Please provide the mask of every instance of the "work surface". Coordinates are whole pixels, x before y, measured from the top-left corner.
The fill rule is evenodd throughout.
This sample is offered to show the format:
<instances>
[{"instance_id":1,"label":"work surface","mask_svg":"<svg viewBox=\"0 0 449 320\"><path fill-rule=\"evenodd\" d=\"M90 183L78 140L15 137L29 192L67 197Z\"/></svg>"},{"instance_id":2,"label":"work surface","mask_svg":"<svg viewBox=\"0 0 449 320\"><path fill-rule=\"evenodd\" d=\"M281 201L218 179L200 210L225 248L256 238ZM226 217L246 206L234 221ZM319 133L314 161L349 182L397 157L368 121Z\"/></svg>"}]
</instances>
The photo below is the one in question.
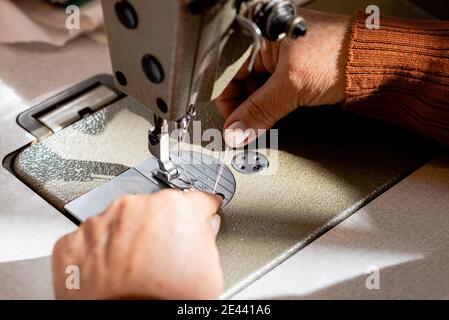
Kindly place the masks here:
<instances>
[{"instance_id":1,"label":"work surface","mask_svg":"<svg viewBox=\"0 0 449 320\"><path fill-rule=\"evenodd\" d=\"M223 220L218 242L228 295L240 289L302 247L332 226L345 218L400 178L417 167L430 155L431 151L416 142L417 138L363 119L331 109L293 114L280 125L279 150L258 149L259 153L266 154L271 166L262 174L244 175L233 169L236 181L236 195L221 213ZM39 194L60 209L73 200L121 173L129 167L134 167L148 157L146 134L152 118L147 110L129 98L125 98L26 149L17 156L14 167L17 175ZM209 126L221 129L220 117L211 106L206 118L200 111L196 119L202 119L203 131ZM318 123L324 126L319 130L312 128ZM230 166L231 153L224 162Z\"/></svg>"},{"instance_id":2,"label":"work surface","mask_svg":"<svg viewBox=\"0 0 449 320\"><path fill-rule=\"evenodd\" d=\"M425 148L420 147L407 135L398 134L395 139L387 139L391 128L379 137L375 132L376 125L368 122L368 126L355 127L355 132L342 131L341 135L326 131L328 137L318 134L321 129L316 121L314 127L304 122L303 127L292 132L285 128L286 140L282 152L300 158L317 172L290 167L282 168L285 178L277 184L278 188L289 188L290 195L279 193L279 189L274 189L271 194L255 194L264 188L238 190L241 198L253 193L261 204L251 210L259 211L259 216L250 213L243 224L237 215L224 223L228 235L233 237L227 249L222 247L224 268L230 270L226 261L238 262L232 250L241 246L242 237L249 251L241 253L251 255L251 246L265 246L267 256L260 262L256 256L251 256L253 265L241 265L241 270L231 270L227 280L249 275L247 284L283 260L279 259L271 264L265 262L280 255L278 251L270 251L276 244L289 242L283 253L285 258L307 242L307 235L316 231L340 213L348 214L377 194L376 192L414 168L433 153ZM371 223L366 223L366 207L305 249L276 268L246 290L242 291L240 297L302 296L310 287L310 292L328 289L321 297L331 296L340 288L339 283L350 279L364 276L368 264L377 264L381 268L386 267L405 278L413 268L401 268L401 264L418 260L437 270L444 270L449 263L447 257L439 254L438 246L447 243L446 231L449 223L444 214L449 211L447 166L449 161L443 159L435 164L429 164L406 180L387 192L370 205L381 203L370 210ZM75 228L69 221L3 168L0 171L0 202L2 206L0 213L0 298L47 298L52 296L48 256L56 239ZM106 48L84 39L80 39L61 49L37 46L1 46L0 89L1 130L0 135L0 158L29 143L32 138L16 125L15 118L20 112L58 91L96 74L110 71ZM319 193L322 185L333 186L338 193ZM301 209L295 212L281 211L283 202ZM250 222L257 219L265 229L254 229ZM441 281L441 289L436 291L439 297L448 296ZM325 201L334 194L343 194L344 198L336 198L333 202ZM301 173L293 185L287 183L292 180L292 172ZM349 258L361 256L359 252L368 252L364 261ZM379 291L379 295L391 296L399 291ZM351 143L338 145L338 139L348 138ZM277 237L268 238L266 232L270 227ZM291 146L298 141L304 148L293 150ZM353 267L349 273L339 272L347 266ZM412 205L407 197L413 198L420 206ZM255 266L259 266L258 273L250 274ZM326 249L324 253L316 245L320 243ZM275 290L269 280L279 283ZM367 143L362 143L358 137L368 138ZM302 114L307 119L313 119L314 115ZM420 274L413 273L413 279L417 280ZM292 276L285 275L282 270L288 270ZM292 278L297 282L280 281ZM420 282L425 283L427 272ZM290 127L288 119L283 126ZM397 257L383 260L379 257ZM242 288L236 287L229 294ZM260 184L270 185L268 180ZM353 238L356 248L350 244ZM322 180L325 175L331 180ZM329 116L326 121L336 118Z\"/></svg>"}]
</instances>

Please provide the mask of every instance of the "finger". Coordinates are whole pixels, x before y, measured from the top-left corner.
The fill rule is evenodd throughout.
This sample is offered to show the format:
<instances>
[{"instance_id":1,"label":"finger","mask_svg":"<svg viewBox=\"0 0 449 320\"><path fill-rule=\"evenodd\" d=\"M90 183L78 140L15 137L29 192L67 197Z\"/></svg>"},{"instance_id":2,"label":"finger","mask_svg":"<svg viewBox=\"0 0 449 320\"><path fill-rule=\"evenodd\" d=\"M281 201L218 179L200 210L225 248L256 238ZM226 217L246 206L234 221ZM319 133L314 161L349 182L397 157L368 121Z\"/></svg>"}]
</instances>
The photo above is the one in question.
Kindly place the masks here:
<instances>
[{"instance_id":1,"label":"finger","mask_svg":"<svg viewBox=\"0 0 449 320\"><path fill-rule=\"evenodd\" d=\"M109 220L106 216L103 215L99 216L95 216L91 217L84 222L80 227L80 232L83 232L84 238L89 250L97 246L102 247L107 242L108 234L107 229L109 224Z\"/></svg>"},{"instance_id":2,"label":"finger","mask_svg":"<svg viewBox=\"0 0 449 320\"><path fill-rule=\"evenodd\" d=\"M139 195L137 196L127 196L122 198L110 207L111 212L108 226L104 232L108 234L107 241L105 245L105 259L107 264L112 265L119 265L128 255L140 228L145 224L145 220L148 219L150 213L149 206L149 196L145 195Z\"/></svg>"},{"instance_id":3,"label":"finger","mask_svg":"<svg viewBox=\"0 0 449 320\"><path fill-rule=\"evenodd\" d=\"M216 106L219 112L226 120L229 116L244 100L244 88L241 81L237 80L233 80L223 92L216 100Z\"/></svg>"},{"instance_id":4,"label":"finger","mask_svg":"<svg viewBox=\"0 0 449 320\"><path fill-rule=\"evenodd\" d=\"M257 78L260 74L265 75L274 72L274 70L268 70L264 61L263 56L260 52L256 58L252 71L249 70L250 61L250 57L246 60L234 76L234 78L227 87L216 100L216 105L220 114L226 118L244 101L248 94L245 90L245 86L243 85L244 81L253 78ZM262 51L267 50L267 45L264 40L262 44Z\"/></svg>"},{"instance_id":5,"label":"finger","mask_svg":"<svg viewBox=\"0 0 449 320\"><path fill-rule=\"evenodd\" d=\"M255 92L260 88L266 83L270 76L271 75L263 74L255 74L255 75L243 81L243 83L244 93L242 97L244 101L248 96L249 96Z\"/></svg>"},{"instance_id":6,"label":"finger","mask_svg":"<svg viewBox=\"0 0 449 320\"><path fill-rule=\"evenodd\" d=\"M242 66L237 73L234 78L237 80L243 80L254 75L256 73L257 75L257 73L261 74L270 73L270 70L267 69L265 65L261 54L258 54L255 61L252 72L249 69L249 64L250 58L248 58Z\"/></svg>"},{"instance_id":7,"label":"finger","mask_svg":"<svg viewBox=\"0 0 449 320\"><path fill-rule=\"evenodd\" d=\"M234 111L238 107L246 100L246 98L252 94L265 84L269 77L267 74L253 74L252 76L246 79L242 80L233 80L224 91L216 100L216 105L219 112L224 118L228 118Z\"/></svg>"},{"instance_id":8,"label":"finger","mask_svg":"<svg viewBox=\"0 0 449 320\"><path fill-rule=\"evenodd\" d=\"M83 260L86 253L86 240L83 233L79 229L63 237L57 241L53 249L52 256L53 262L57 263L62 268L64 264L68 264L66 265L77 263Z\"/></svg>"},{"instance_id":9,"label":"finger","mask_svg":"<svg viewBox=\"0 0 449 320\"><path fill-rule=\"evenodd\" d=\"M273 53L268 51L272 48L268 42L262 40L262 47L254 62L253 69L252 71L249 71L249 67L250 57L246 60L244 64L242 65L237 73L234 78L238 80L243 80L255 74L260 74L273 73L274 71L273 67L275 64L273 58Z\"/></svg>"},{"instance_id":10,"label":"finger","mask_svg":"<svg viewBox=\"0 0 449 320\"><path fill-rule=\"evenodd\" d=\"M230 114L224 125L225 131L225 140L228 145L232 147L240 147L256 139L264 131L259 129L269 129L279 120L295 108L294 101L295 100L294 93L274 74L266 83L251 95Z\"/></svg>"},{"instance_id":11,"label":"finger","mask_svg":"<svg viewBox=\"0 0 449 320\"><path fill-rule=\"evenodd\" d=\"M127 195L122 197L121 197L114 200L99 216L101 216L105 218L109 221L113 219L115 219L115 215L119 212L123 211L124 207L124 205L129 204L139 203L140 202L148 196L144 195Z\"/></svg>"},{"instance_id":12,"label":"finger","mask_svg":"<svg viewBox=\"0 0 449 320\"><path fill-rule=\"evenodd\" d=\"M209 219L209 223L213 232L214 235L217 236L219 232L221 223L221 218L217 213L210 218Z\"/></svg>"},{"instance_id":13,"label":"finger","mask_svg":"<svg viewBox=\"0 0 449 320\"><path fill-rule=\"evenodd\" d=\"M223 202L223 198L218 195L213 195L209 193L197 191L192 192L188 192L184 193L185 198L191 203L194 208L198 208L195 211L202 215L206 219L208 219L218 212Z\"/></svg>"}]
</instances>

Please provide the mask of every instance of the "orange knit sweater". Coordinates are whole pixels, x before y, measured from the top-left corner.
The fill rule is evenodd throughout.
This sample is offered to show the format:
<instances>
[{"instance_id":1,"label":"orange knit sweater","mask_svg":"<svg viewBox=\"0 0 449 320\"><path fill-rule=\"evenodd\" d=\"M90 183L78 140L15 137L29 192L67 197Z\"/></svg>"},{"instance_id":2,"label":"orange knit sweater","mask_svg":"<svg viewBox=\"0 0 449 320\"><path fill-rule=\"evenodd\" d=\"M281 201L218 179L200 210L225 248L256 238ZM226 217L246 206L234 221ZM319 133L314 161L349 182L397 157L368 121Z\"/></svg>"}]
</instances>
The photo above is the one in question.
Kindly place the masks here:
<instances>
[{"instance_id":1,"label":"orange knit sweater","mask_svg":"<svg viewBox=\"0 0 449 320\"><path fill-rule=\"evenodd\" d=\"M366 18L365 14L358 14L353 24L349 52L349 57L346 72L346 96L344 109L397 124L418 132L443 143L449 146L449 22L406 20L397 18L383 17L381 21L381 30L369 30L365 25Z\"/></svg>"}]
</instances>

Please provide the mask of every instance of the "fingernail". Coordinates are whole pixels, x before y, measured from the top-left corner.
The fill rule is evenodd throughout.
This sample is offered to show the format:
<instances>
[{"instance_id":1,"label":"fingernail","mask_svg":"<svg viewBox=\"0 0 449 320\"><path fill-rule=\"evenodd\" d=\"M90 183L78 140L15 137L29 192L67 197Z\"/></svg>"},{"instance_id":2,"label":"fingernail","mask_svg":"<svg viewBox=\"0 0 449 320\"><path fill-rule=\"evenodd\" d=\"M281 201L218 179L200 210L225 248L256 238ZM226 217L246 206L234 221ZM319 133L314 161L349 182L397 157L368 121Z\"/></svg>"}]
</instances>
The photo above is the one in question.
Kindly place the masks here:
<instances>
[{"instance_id":1,"label":"fingernail","mask_svg":"<svg viewBox=\"0 0 449 320\"><path fill-rule=\"evenodd\" d=\"M242 146L250 134L250 133L245 124L241 121L237 121L230 125L225 131L224 138L227 145L231 147L237 147Z\"/></svg>"},{"instance_id":2,"label":"fingernail","mask_svg":"<svg viewBox=\"0 0 449 320\"><path fill-rule=\"evenodd\" d=\"M217 214L211 218L210 223L212 229L215 235L217 235L219 231L221 223L221 217Z\"/></svg>"},{"instance_id":3,"label":"fingernail","mask_svg":"<svg viewBox=\"0 0 449 320\"><path fill-rule=\"evenodd\" d=\"M225 196L223 194L219 193L215 193L214 196L217 202L218 205L219 203L219 208L220 208L221 208L225 199ZM219 210L221 210L219 209L217 209Z\"/></svg>"}]
</instances>

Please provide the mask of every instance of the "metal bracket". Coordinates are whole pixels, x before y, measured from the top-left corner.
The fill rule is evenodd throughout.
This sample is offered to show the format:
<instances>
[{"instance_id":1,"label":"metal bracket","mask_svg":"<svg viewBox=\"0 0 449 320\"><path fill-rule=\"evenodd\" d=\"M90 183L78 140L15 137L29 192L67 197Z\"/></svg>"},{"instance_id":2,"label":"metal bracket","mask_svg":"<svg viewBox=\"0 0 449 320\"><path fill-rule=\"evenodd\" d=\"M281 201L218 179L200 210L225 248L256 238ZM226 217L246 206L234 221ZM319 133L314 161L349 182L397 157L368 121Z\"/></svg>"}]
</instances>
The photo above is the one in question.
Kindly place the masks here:
<instances>
[{"instance_id":1,"label":"metal bracket","mask_svg":"<svg viewBox=\"0 0 449 320\"><path fill-rule=\"evenodd\" d=\"M55 133L75 122L81 120L81 118L87 114L91 114L99 110L103 107L113 102L119 95L113 90L104 85L100 85L75 98L60 105L55 109L38 117L37 120L44 125L54 133Z\"/></svg>"},{"instance_id":2,"label":"metal bracket","mask_svg":"<svg viewBox=\"0 0 449 320\"><path fill-rule=\"evenodd\" d=\"M114 85L112 76L108 75L100 75L91 78L52 97L29 109L20 114L17 119L17 123L24 129L33 135L38 139L52 134L73 123L79 120L86 115L97 111L124 96Z\"/></svg>"}]
</instances>

